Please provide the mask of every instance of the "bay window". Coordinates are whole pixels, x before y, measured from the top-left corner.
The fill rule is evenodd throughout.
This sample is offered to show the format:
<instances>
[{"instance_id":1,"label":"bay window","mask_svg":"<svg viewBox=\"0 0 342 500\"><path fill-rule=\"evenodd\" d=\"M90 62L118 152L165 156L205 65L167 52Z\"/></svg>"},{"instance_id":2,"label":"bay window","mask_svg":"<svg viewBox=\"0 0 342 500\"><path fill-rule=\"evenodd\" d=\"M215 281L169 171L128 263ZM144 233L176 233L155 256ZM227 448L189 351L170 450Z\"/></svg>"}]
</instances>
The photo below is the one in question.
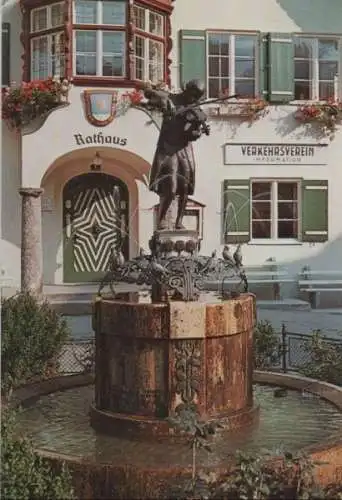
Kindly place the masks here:
<instances>
[{"instance_id":1,"label":"bay window","mask_svg":"<svg viewBox=\"0 0 342 500\"><path fill-rule=\"evenodd\" d=\"M338 79L342 69L341 54L342 41L341 37L321 37L317 38L302 36L294 37L295 75L295 99L316 100L338 99Z\"/></svg>"},{"instance_id":2,"label":"bay window","mask_svg":"<svg viewBox=\"0 0 342 500\"><path fill-rule=\"evenodd\" d=\"M149 80L153 82L158 82L164 80L164 20L163 16L159 14L142 7L134 5L134 24L137 30L134 39L134 79L144 81Z\"/></svg>"},{"instance_id":3,"label":"bay window","mask_svg":"<svg viewBox=\"0 0 342 500\"><path fill-rule=\"evenodd\" d=\"M74 76L90 76L120 78L129 78L126 65L128 44L128 36L127 3L123 0L74 0ZM164 80L164 55L165 51L164 28L164 16L158 13L138 5L134 5L132 22L135 26L135 33L133 41L133 59L134 63L133 74L129 77L135 80L149 80L153 82Z\"/></svg>"},{"instance_id":4,"label":"bay window","mask_svg":"<svg viewBox=\"0 0 342 500\"><path fill-rule=\"evenodd\" d=\"M233 34L226 32L207 32L207 56L208 60L207 69L207 85L209 98L214 98L224 93L232 95L237 94L243 97L251 97L257 94L257 82L256 73L258 41L257 35Z\"/></svg>"},{"instance_id":5,"label":"bay window","mask_svg":"<svg viewBox=\"0 0 342 500\"><path fill-rule=\"evenodd\" d=\"M30 33L31 55L31 80L41 79L45 79L51 76L56 76L61 77L65 75L65 37L63 29L64 27L64 7L63 3L56 3L50 5L32 10L30 18ZM57 31L51 32L54 28Z\"/></svg>"}]
</instances>

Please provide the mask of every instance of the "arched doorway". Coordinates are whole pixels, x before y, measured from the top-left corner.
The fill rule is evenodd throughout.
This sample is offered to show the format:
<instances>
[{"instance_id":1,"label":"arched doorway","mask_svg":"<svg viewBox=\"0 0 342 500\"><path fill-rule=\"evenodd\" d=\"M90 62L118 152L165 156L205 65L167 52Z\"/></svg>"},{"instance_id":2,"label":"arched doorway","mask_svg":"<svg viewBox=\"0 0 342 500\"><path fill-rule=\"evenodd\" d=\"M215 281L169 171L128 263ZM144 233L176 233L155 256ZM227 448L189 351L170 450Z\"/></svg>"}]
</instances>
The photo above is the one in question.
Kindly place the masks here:
<instances>
[{"instance_id":1,"label":"arched doorway","mask_svg":"<svg viewBox=\"0 0 342 500\"><path fill-rule=\"evenodd\" d=\"M115 249L120 249L125 257L128 258L129 240L128 206L129 200L129 195L127 187L122 181L110 175L102 173L90 173L77 176L68 181L63 190L63 212L64 282L74 283L83 282L98 282L109 268L111 251Z\"/></svg>"}]
</instances>

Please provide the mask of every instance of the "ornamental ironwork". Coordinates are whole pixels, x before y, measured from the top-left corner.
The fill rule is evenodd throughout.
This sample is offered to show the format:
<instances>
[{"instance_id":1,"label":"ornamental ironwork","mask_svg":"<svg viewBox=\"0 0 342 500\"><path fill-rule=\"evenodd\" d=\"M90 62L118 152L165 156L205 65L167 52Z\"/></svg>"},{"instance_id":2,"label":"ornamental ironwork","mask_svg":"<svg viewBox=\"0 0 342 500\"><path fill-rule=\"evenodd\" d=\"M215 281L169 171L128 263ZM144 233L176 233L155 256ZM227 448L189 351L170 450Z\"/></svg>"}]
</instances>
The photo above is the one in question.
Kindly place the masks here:
<instances>
[{"instance_id":1,"label":"ornamental ironwork","mask_svg":"<svg viewBox=\"0 0 342 500\"><path fill-rule=\"evenodd\" d=\"M217 256L216 250L212 252L211 256L203 256L198 254L198 242L192 239L185 241L181 240L173 242L172 240L161 241L159 233L155 232L149 243L150 249L149 255L142 248L138 257L126 261L120 251L113 251L111 259L110 269L104 277L99 286L98 295L102 293L103 289L108 286L113 296L116 296L115 285L121 283L134 284L138 286L149 285L156 291L154 298L158 301L163 301L170 297L185 301L193 301L198 300L201 291L209 290L213 282L220 284L223 296L238 296L241 291L248 292L248 281L242 263L241 245L240 244L232 255L228 246L224 247L221 258ZM228 282L235 285L228 293L224 289Z\"/></svg>"}]
</instances>

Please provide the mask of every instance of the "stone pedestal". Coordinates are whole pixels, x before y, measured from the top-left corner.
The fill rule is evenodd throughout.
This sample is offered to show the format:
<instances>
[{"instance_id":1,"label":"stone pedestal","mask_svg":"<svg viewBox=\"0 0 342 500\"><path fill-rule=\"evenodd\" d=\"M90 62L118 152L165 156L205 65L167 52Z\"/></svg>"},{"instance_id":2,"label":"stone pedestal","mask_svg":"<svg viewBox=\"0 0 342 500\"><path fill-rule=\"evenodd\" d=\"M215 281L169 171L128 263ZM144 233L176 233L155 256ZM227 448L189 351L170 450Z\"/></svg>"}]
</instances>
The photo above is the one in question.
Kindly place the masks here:
<instances>
[{"instance_id":1,"label":"stone pedestal","mask_svg":"<svg viewBox=\"0 0 342 500\"><path fill-rule=\"evenodd\" d=\"M22 231L21 254L21 287L22 291L30 291L36 293L42 293L42 271L43 267L42 256L42 231L41 208L41 195L44 189L36 188L23 188L18 191L22 197Z\"/></svg>"},{"instance_id":2,"label":"stone pedestal","mask_svg":"<svg viewBox=\"0 0 342 500\"><path fill-rule=\"evenodd\" d=\"M254 419L256 411L253 407L252 374L253 331L255 322L255 299L250 293L233 300L206 302L171 302L166 304L136 303L121 301L100 300L95 304L96 362L95 402L91 412L91 424L99 430L110 433L127 433L146 438L152 435L169 437L175 433L166 420L174 411L180 403L195 403L202 419L217 420L231 428L241 427Z\"/></svg>"}]
</instances>

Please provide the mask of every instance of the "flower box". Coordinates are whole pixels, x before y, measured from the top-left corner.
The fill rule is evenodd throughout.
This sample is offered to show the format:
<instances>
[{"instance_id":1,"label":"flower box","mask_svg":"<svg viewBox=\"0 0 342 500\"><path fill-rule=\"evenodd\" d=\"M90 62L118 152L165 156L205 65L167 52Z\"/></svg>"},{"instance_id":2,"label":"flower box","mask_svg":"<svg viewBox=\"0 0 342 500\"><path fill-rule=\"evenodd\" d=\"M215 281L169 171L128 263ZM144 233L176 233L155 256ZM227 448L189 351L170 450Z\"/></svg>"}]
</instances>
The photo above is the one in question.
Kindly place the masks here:
<instances>
[{"instance_id":1,"label":"flower box","mask_svg":"<svg viewBox=\"0 0 342 500\"><path fill-rule=\"evenodd\" d=\"M295 113L295 119L301 123L314 125L321 129L324 134L330 136L334 134L337 125L342 123L342 102L336 101L328 101L324 103L309 103L298 106L298 107Z\"/></svg>"},{"instance_id":2,"label":"flower box","mask_svg":"<svg viewBox=\"0 0 342 500\"><path fill-rule=\"evenodd\" d=\"M37 80L29 82L22 82L19 86L14 82L2 91L2 117L11 129L20 130L38 118L43 117L51 110L66 102L70 86L69 80L63 80L50 78L46 80Z\"/></svg>"}]
</instances>

